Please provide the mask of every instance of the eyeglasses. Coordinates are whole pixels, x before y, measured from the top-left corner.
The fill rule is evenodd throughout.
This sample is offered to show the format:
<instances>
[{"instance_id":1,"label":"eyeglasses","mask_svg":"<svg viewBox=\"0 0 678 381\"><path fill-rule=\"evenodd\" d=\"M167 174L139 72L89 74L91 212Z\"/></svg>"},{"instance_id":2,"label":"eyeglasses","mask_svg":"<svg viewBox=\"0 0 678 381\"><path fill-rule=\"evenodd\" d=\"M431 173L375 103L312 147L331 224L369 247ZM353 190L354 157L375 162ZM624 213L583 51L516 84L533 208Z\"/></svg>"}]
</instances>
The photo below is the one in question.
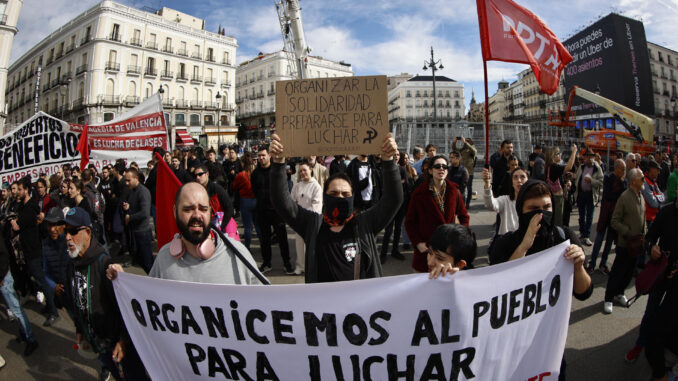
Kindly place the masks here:
<instances>
[{"instance_id":1,"label":"eyeglasses","mask_svg":"<svg viewBox=\"0 0 678 381\"><path fill-rule=\"evenodd\" d=\"M201 177L201 176L206 174L206 172L202 172L198 173L196 171L195 176L197 177Z\"/></svg>"},{"instance_id":2,"label":"eyeglasses","mask_svg":"<svg viewBox=\"0 0 678 381\"><path fill-rule=\"evenodd\" d=\"M86 227L66 227L64 230L66 233L72 236L73 236L77 235L80 231L86 229Z\"/></svg>"},{"instance_id":3,"label":"eyeglasses","mask_svg":"<svg viewBox=\"0 0 678 381\"><path fill-rule=\"evenodd\" d=\"M560 155L561 155L561 152L557 152L553 155L557 155L555 156Z\"/></svg>"},{"instance_id":4,"label":"eyeglasses","mask_svg":"<svg viewBox=\"0 0 678 381\"><path fill-rule=\"evenodd\" d=\"M441 170L446 170L448 169L448 165L444 164L435 164L431 167L434 169Z\"/></svg>"}]
</instances>

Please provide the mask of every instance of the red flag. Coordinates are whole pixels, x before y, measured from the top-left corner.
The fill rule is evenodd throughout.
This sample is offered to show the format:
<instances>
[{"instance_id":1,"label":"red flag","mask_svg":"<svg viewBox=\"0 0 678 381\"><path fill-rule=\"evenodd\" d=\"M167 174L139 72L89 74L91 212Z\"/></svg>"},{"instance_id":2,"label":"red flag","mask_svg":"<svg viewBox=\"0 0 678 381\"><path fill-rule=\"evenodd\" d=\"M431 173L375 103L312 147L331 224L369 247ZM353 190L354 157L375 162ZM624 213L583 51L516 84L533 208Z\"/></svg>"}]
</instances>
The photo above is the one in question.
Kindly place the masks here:
<instances>
[{"instance_id":1,"label":"red flag","mask_svg":"<svg viewBox=\"0 0 678 381\"><path fill-rule=\"evenodd\" d=\"M80 169L84 170L89 163L89 152L88 131L89 127L86 125L83 126L83 131L81 134L80 139L76 148L81 154Z\"/></svg>"},{"instance_id":2,"label":"red flag","mask_svg":"<svg viewBox=\"0 0 678 381\"><path fill-rule=\"evenodd\" d=\"M494 60L529 64L534 72L541 89L545 93L552 94L557 90L562 70L573 58L555 35L538 17L528 10L518 5L513 0L477 0L477 7L479 22L482 51L484 61Z\"/></svg>"},{"instance_id":3,"label":"red flag","mask_svg":"<svg viewBox=\"0 0 678 381\"><path fill-rule=\"evenodd\" d=\"M178 190L182 185L168 165L158 153L156 153L157 162L156 165L157 169L156 178L156 215L157 227L156 227L158 247L159 249L171 241L174 235L179 232L176 222L174 212L174 203L176 194Z\"/></svg>"}]
</instances>

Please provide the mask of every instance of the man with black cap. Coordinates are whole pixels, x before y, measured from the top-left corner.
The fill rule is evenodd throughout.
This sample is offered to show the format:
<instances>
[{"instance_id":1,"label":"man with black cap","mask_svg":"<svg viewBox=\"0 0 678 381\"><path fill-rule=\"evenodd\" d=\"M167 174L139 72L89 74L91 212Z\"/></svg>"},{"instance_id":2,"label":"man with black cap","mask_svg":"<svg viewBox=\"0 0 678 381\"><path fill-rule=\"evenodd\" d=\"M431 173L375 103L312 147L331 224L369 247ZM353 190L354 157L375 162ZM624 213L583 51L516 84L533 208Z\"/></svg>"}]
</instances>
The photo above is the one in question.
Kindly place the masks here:
<instances>
[{"instance_id":1,"label":"man with black cap","mask_svg":"<svg viewBox=\"0 0 678 381\"><path fill-rule=\"evenodd\" d=\"M74 321L76 328L76 343L99 354L98 358L102 366L102 377L109 373L119 380L118 369L114 362L120 362L128 380L146 379L142 365L132 346L125 329L111 282L106 276L105 270L112 261L106 250L93 235L89 213L75 206L67 212L64 219L65 225L67 251L71 259L67 272L65 288L67 293L73 300L74 314Z\"/></svg>"},{"instance_id":2,"label":"man with black cap","mask_svg":"<svg viewBox=\"0 0 678 381\"><path fill-rule=\"evenodd\" d=\"M594 194L598 194L603 184L603 171L595 161L595 153L591 150L587 150L584 164L579 167L576 173L576 195L575 193L579 214L579 225L580 239L582 243L588 246L592 246L590 236L594 212Z\"/></svg>"},{"instance_id":3,"label":"man with black cap","mask_svg":"<svg viewBox=\"0 0 678 381\"><path fill-rule=\"evenodd\" d=\"M573 262L574 267L573 294L578 300L584 300L591 296L593 289L590 277L584 267L585 255L575 234L567 227L558 227L553 225L552 198L551 190L545 182L539 180L529 179L521 188L516 199L516 209L519 219L519 227L517 231L507 233L497 238L489 254L490 265L522 258L547 249L563 242L569 239L571 244L564 253L565 258ZM563 357L559 380L565 380L565 361Z\"/></svg>"},{"instance_id":4,"label":"man with black cap","mask_svg":"<svg viewBox=\"0 0 678 381\"><path fill-rule=\"evenodd\" d=\"M64 232L64 216L62 210L57 207L53 207L48 212L44 219L47 224L47 237L43 238L43 243L44 273L47 284L54 296L55 305L59 308L64 307L72 315L72 305L71 300L65 292L65 284L67 268L69 263L69 259ZM60 318L58 314L47 317L51 325Z\"/></svg>"}]
</instances>

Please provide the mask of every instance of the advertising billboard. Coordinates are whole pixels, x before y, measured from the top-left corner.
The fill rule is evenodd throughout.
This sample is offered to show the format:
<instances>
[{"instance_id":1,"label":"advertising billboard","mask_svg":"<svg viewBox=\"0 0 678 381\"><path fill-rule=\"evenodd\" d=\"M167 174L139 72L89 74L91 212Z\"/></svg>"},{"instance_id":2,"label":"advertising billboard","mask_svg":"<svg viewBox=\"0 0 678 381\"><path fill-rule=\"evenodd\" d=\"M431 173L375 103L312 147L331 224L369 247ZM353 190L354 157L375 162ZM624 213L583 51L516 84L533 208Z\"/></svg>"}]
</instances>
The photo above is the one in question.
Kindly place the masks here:
<instances>
[{"instance_id":1,"label":"advertising billboard","mask_svg":"<svg viewBox=\"0 0 678 381\"><path fill-rule=\"evenodd\" d=\"M595 92L600 90L600 95L647 115L654 114L654 104L650 66L644 27L642 22L612 13L586 28L563 43L574 59L564 70L564 82L567 96L574 85ZM607 110L577 96L573 101L572 109L577 116L603 113Z\"/></svg>"}]
</instances>

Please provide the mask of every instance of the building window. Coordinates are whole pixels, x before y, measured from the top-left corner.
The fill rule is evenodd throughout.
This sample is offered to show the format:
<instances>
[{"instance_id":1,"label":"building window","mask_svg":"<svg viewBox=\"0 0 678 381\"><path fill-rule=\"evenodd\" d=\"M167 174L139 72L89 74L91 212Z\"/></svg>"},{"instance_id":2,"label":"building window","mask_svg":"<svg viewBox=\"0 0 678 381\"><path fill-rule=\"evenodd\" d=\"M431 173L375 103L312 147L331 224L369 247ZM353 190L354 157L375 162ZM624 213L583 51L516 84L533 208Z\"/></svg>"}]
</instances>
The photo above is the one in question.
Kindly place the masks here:
<instances>
[{"instance_id":1,"label":"building window","mask_svg":"<svg viewBox=\"0 0 678 381\"><path fill-rule=\"evenodd\" d=\"M115 114L112 112L105 112L104 115L104 122L107 122L112 120L113 118L114 120Z\"/></svg>"},{"instance_id":2,"label":"building window","mask_svg":"<svg viewBox=\"0 0 678 381\"><path fill-rule=\"evenodd\" d=\"M178 126L185 126L186 124L185 118L185 114L181 113L177 113L176 115L175 113L175 125Z\"/></svg>"},{"instance_id":3,"label":"building window","mask_svg":"<svg viewBox=\"0 0 678 381\"><path fill-rule=\"evenodd\" d=\"M190 117L190 126L200 126L200 115L198 114L191 114Z\"/></svg>"},{"instance_id":4,"label":"building window","mask_svg":"<svg viewBox=\"0 0 678 381\"><path fill-rule=\"evenodd\" d=\"M210 114L206 115L204 115L204 125L207 126L213 126L215 125L214 120L214 115Z\"/></svg>"}]
</instances>

